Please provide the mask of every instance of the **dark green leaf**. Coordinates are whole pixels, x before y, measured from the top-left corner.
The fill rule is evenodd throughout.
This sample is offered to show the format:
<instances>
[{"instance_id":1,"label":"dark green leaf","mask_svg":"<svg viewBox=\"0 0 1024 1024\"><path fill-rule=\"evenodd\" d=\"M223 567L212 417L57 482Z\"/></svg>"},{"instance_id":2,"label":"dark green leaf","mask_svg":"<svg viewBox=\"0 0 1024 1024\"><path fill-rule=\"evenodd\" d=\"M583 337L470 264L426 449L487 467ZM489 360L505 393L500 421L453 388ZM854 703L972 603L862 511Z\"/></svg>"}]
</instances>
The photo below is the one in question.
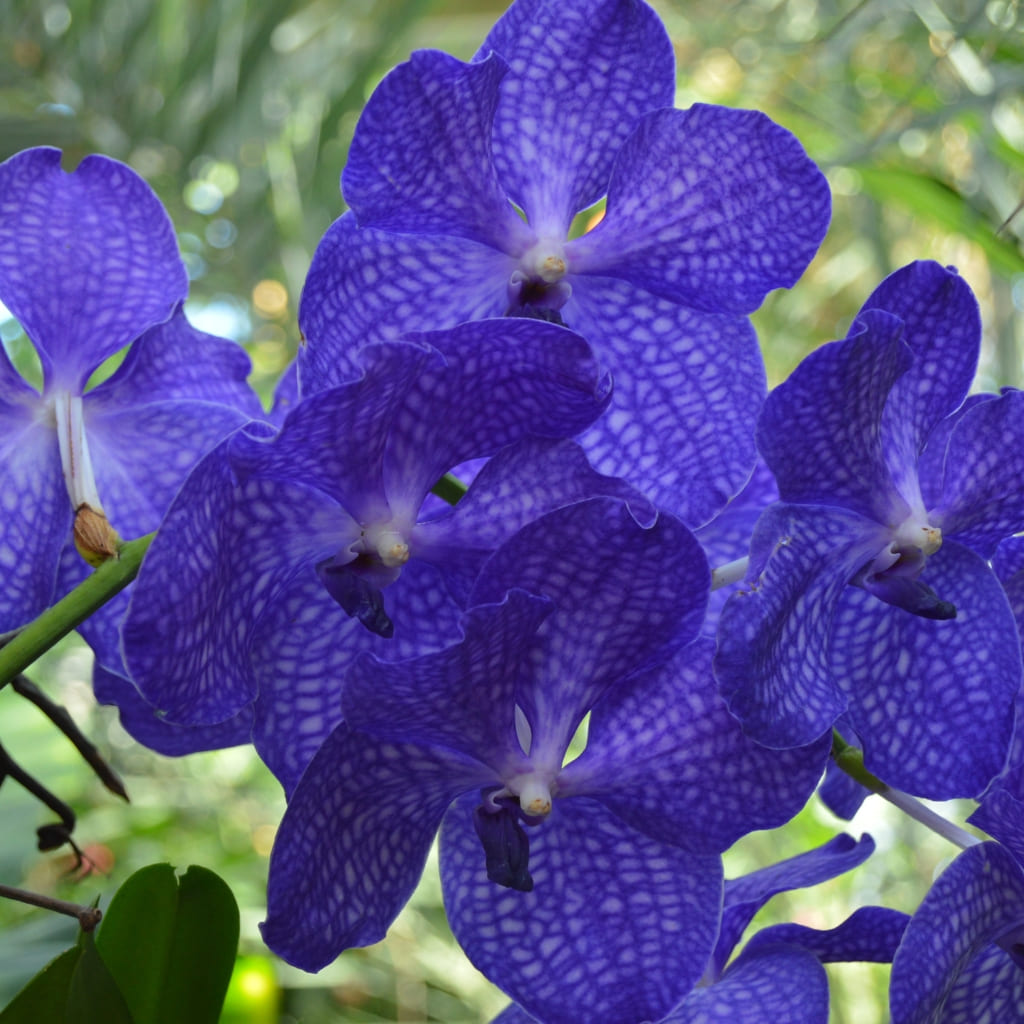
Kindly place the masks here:
<instances>
[{"instance_id":1,"label":"dark green leaf","mask_svg":"<svg viewBox=\"0 0 1024 1024\"><path fill-rule=\"evenodd\" d=\"M91 933L85 933L78 958L71 977L67 995L67 1001L63 1021L67 1024L136 1024L116 981L98 952ZM51 1018L56 1024L62 1018Z\"/></svg>"},{"instance_id":2,"label":"dark green leaf","mask_svg":"<svg viewBox=\"0 0 1024 1024\"><path fill-rule=\"evenodd\" d=\"M71 979L83 950L77 946L63 952L48 964L23 988L0 1014L0 1024L39 1024L43 1022L61 1022L64 1018L64 1009L67 1003Z\"/></svg>"}]
</instances>

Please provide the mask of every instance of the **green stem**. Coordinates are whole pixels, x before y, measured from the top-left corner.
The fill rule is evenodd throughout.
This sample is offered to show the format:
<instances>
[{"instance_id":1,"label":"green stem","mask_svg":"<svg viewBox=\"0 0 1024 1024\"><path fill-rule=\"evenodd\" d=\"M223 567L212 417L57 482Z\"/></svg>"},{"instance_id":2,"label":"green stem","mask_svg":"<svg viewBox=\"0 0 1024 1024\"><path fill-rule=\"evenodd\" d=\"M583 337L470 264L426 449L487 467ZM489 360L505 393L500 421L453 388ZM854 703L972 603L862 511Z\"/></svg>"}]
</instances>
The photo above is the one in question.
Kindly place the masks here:
<instances>
[{"instance_id":1,"label":"green stem","mask_svg":"<svg viewBox=\"0 0 1024 1024\"><path fill-rule=\"evenodd\" d=\"M839 768L859 783L931 830L962 849L966 849L982 841L961 827L938 814L915 797L887 785L865 769L861 750L848 744L837 730L833 729L832 756Z\"/></svg>"},{"instance_id":2,"label":"green stem","mask_svg":"<svg viewBox=\"0 0 1024 1024\"><path fill-rule=\"evenodd\" d=\"M862 750L847 743L837 729L833 729L832 756L839 768L856 781L872 792L880 794L884 793L888 786L864 768Z\"/></svg>"},{"instance_id":3,"label":"green stem","mask_svg":"<svg viewBox=\"0 0 1024 1024\"><path fill-rule=\"evenodd\" d=\"M431 489L434 494L449 504L454 506L464 496L468 489L466 484L450 473L446 473Z\"/></svg>"},{"instance_id":4,"label":"green stem","mask_svg":"<svg viewBox=\"0 0 1024 1024\"><path fill-rule=\"evenodd\" d=\"M104 562L85 580L59 601L18 632L0 651L0 688L6 685L59 640L106 603L129 584L136 576L143 558L155 534L150 534L119 545L117 556Z\"/></svg>"}]
</instances>

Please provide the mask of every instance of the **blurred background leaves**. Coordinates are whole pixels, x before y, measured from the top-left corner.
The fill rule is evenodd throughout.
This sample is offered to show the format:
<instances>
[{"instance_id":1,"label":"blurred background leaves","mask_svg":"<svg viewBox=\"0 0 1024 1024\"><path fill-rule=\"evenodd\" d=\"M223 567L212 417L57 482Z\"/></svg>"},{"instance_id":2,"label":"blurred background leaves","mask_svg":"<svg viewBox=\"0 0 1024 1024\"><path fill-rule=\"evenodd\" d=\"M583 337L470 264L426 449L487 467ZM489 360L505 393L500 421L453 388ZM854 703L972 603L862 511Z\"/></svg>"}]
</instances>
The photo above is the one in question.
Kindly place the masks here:
<instances>
[{"instance_id":1,"label":"blurred background leaves","mask_svg":"<svg viewBox=\"0 0 1024 1024\"><path fill-rule=\"evenodd\" d=\"M468 60L505 4L500 0L5 0L0 6L0 159L33 145L59 145L69 167L92 151L126 160L154 186L175 222L192 281L189 314L199 327L238 339L254 358L254 382L266 398L298 344L296 310L306 269L322 233L345 208L337 184L359 111L382 74L416 47L440 47ZM834 194L834 223L821 252L794 290L772 295L756 318L773 383L783 378L809 349L846 332L851 318L882 276L914 258L933 258L957 266L980 297L986 328L981 384L1020 384L1024 337L1024 8L1012 0L654 0L675 43L679 66L678 106L700 101L761 108L797 134L828 175ZM477 975L447 938L434 868L385 944L351 953L314 978L269 959L258 938L268 854L284 803L277 786L248 750L223 751L172 762L140 749L120 730L114 714L91 703L88 653L70 640L29 674L52 695L65 702L125 777L133 804L123 808L92 779L62 736L11 692L1 693L4 744L80 813L76 837L106 874L78 878L65 854L37 854L32 830L48 818L20 789L3 787L0 879L86 902L98 891L108 896L134 869L153 861L206 864L227 879L242 908L242 954L225 1009L224 1022L303 1021L487 1021L505 1000ZM910 912L952 850L906 821L881 814L866 810L881 850L864 868L824 889L782 898L754 924L792 917L821 926L834 924L858 903L882 900ZM74 926L24 907L0 905L0 1005L40 966L71 941ZM824 841L842 826L814 804L781 836L752 836L728 856L733 875ZM884 968L837 968L833 1018L839 1024L885 1021ZM0 337L11 350L23 345L18 325L0 310Z\"/></svg>"}]
</instances>

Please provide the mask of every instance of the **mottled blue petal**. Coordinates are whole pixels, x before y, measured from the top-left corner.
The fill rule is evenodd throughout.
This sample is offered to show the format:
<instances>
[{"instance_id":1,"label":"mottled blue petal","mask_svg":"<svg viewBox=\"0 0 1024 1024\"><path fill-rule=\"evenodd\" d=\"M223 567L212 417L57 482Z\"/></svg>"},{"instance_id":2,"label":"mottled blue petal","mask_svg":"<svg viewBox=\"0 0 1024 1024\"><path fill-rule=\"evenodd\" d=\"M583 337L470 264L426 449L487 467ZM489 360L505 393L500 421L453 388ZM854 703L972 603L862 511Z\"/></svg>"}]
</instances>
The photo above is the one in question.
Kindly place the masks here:
<instances>
[{"instance_id":1,"label":"mottled blue petal","mask_svg":"<svg viewBox=\"0 0 1024 1024\"><path fill-rule=\"evenodd\" d=\"M832 929L820 930L796 924L782 924L763 929L754 935L746 945L740 959L762 946L784 943L800 946L812 953L823 963L840 962L858 962L891 963L910 919L909 915L886 907L868 906L860 908L839 925Z\"/></svg>"},{"instance_id":2,"label":"mottled blue petal","mask_svg":"<svg viewBox=\"0 0 1024 1024\"><path fill-rule=\"evenodd\" d=\"M941 1015L935 1024L976 1024L980 1020L1011 1024L1020 1020L1024 1001L1024 970L1000 947L990 945L977 955L959 975L944 1002Z\"/></svg>"},{"instance_id":3,"label":"mottled blue petal","mask_svg":"<svg viewBox=\"0 0 1024 1024\"><path fill-rule=\"evenodd\" d=\"M458 609L449 599L435 569L414 559L403 568L399 578L382 592L386 609L396 626L395 635L386 641L345 616L312 572L293 579L267 607L252 643L250 658L259 696L255 704L253 741L258 753L289 794L320 745L342 718L342 686L352 662L363 652L371 652L380 659L395 660L412 658L457 641L462 636Z\"/></svg>"},{"instance_id":4,"label":"mottled blue petal","mask_svg":"<svg viewBox=\"0 0 1024 1024\"><path fill-rule=\"evenodd\" d=\"M979 1020L979 1012L989 1007L976 1005L972 1007L973 1016L945 1016L942 1011L959 978L972 970L972 960L986 952L986 947L1010 929L1024 926L1024 874L1015 859L996 843L984 843L962 852L938 879L911 920L893 962L890 990L890 1005L893 1024L965 1024L969 1020ZM993 1020L1010 1020L1014 1018L994 1016ZM1014 979L1023 976L1019 966ZM1016 992L1021 993L1020 983L1016 981ZM994 1000L993 991L986 993Z\"/></svg>"},{"instance_id":5,"label":"mottled blue petal","mask_svg":"<svg viewBox=\"0 0 1024 1024\"><path fill-rule=\"evenodd\" d=\"M584 793L598 799L634 828L650 836L697 853L721 853L745 832L782 825L801 809L817 783L830 748L828 734L807 749L773 751L747 739L719 696L711 670L714 641L700 637L653 671L632 677L629 686L612 691L592 712L587 749L561 772L558 791Z\"/></svg>"},{"instance_id":6,"label":"mottled blue petal","mask_svg":"<svg viewBox=\"0 0 1024 1024\"><path fill-rule=\"evenodd\" d=\"M309 972L320 970L347 948L379 942L415 888L445 808L460 794L487 778L481 767L447 750L381 742L340 725L318 752L293 794L277 834L269 869L267 918L260 927L265 942L277 955Z\"/></svg>"},{"instance_id":7,"label":"mottled blue petal","mask_svg":"<svg viewBox=\"0 0 1024 1024\"><path fill-rule=\"evenodd\" d=\"M695 531L713 571L720 569L730 563L748 556L751 541L758 518L769 505L778 500L778 490L773 476L763 461L759 460L755 466L754 471L744 488L711 520ZM713 576L713 588L709 600L709 609L701 632L714 637L721 610L739 581L715 588Z\"/></svg>"},{"instance_id":8,"label":"mottled blue petal","mask_svg":"<svg viewBox=\"0 0 1024 1024\"><path fill-rule=\"evenodd\" d=\"M775 476L783 501L807 504L841 505L879 522L897 524L910 512L893 487L881 430L882 413L894 384L912 363L910 352L901 340L902 324L887 314L874 312L862 315L846 340L821 346L804 359L785 382L768 395L757 426L757 447Z\"/></svg>"},{"instance_id":9,"label":"mottled blue petal","mask_svg":"<svg viewBox=\"0 0 1024 1024\"><path fill-rule=\"evenodd\" d=\"M533 635L551 610L550 602L513 590L503 602L470 609L464 621L465 640L433 656L388 665L370 657L358 658L348 676L342 700L345 719L354 727L386 739L442 744L492 766L500 774L505 763L522 755L515 728L516 690Z\"/></svg>"},{"instance_id":10,"label":"mottled blue petal","mask_svg":"<svg viewBox=\"0 0 1024 1024\"><path fill-rule=\"evenodd\" d=\"M59 386L80 394L90 374L101 362L155 324L165 321L187 292L187 280L171 222L153 191L135 172L120 162L96 154L85 158L71 174L62 171L60 150L42 147L18 153L0 165L0 298L18 319L40 355L47 387Z\"/></svg>"},{"instance_id":11,"label":"mottled blue petal","mask_svg":"<svg viewBox=\"0 0 1024 1024\"><path fill-rule=\"evenodd\" d=\"M252 734L252 708L246 707L234 717L223 722L204 726L187 726L167 722L158 715L157 709L144 699L129 680L97 664L93 673L93 690L98 703L115 705L118 709L121 726L136 741L165 756L180 756L199 751L225 748L250 742Z\"/></svg>"},{"instance_id":12,"label":"mottled blue petal","mask_svg":"<svg viewBox=\"0 0 1024 1024\"><path fill-rule=\"evenodd\" d=\"M827 1024L829 1013L828 979L824 968L813 954L796 946L773 944L741 957L716 984L692 991L660 1024L766 1024Z\"/></svg>"},{"instance_id":13,"label":"mottled blue petal","mask_svg":"<svg viewBox=\"0 0 1024 1024\"><path fill-rule=\"evenodd\" d=\"M689 526L697 527L712 517L745 484L756 459L752 423L765 393L764 369L753 328L745 318L697 313L617 280L576 278L573 297L563 311L567 325L588 337L602 363L612 372L614 391L609 411L582 436L581 443L598 472L622 477L645 492L656 504L680 516Z\"/></svg>"},{"instance_id":14,"label":"mottled blue petal","mask_svg":"<svg viewBox=\"0 0 1024 1024\"><path fill-rule=\"evenodd\" d=\"M977 303L969 287L953 268L945 268L933 261L917 261L898 270L885 279L865 302L863 310L880 309L899 317L904 326L902 337L914 354L913 366L894 388L892 403L883 420L887 448L894 449L900 462L910 464L920 452L934 427L961 404L974 377L981 340L981 322Z\"/></svg>"},{"instance_id":15,"label":"mottled blue petal","mask_svg":"<svg viewBox=\"0 0 1024 1024\"><path fill-rule=\"evenodd\" d=\"M700 977L714 940L720 909L721 864L717 856L695 856L635 833L599 804L581 797L558 802L547 821L530 830L532 893L499 888L486 878L484 858L470 821L477 797L473 793L459 800L446 815L441 833L441 875L446 909L454 934L473 963L529 1013L549 1024L577 1024L584 1019L629 1024L642 1020L660 1020Z\"/></svg>"},{"instance_id":16,"label":"mottled blue petal","mask_svg":"<svg viewBox=\"0 0 1024 1024\"><path fill-rule=\"evenodd\" d=\"M606 216L594 229L565 247L570 273L616 277L693 309L711 313L749 313L756 309L770 290L794 285L818 249L830 220L830 194L824 177L793 135L760 112L697 104L687 110L662 109L646 116L619 150L610 184Z\"/></svg>"},{"instance_id":17,"label":"mottled blue petal","mask_svg":"<svg viewBox=\"0 0 1024 1024\"><path fill-rule=\"evenodd\" d=\"M386 493L393 502L420 504L426 491L448 470L469 458L492 454L501 447L530 435L559 438L571 437L593 422L606 406L611 385L584 338L563 327L533 319L499 318L462 324L448 331L411 335L409 339L436 347L445 356L445 370L423 374L397 409L389 430L388 455L384 468Z\"/></svg>"},{"instance_id":18,"label":"mottled blue petal","mask_svg":"<svg viewBox=\"0 0 1024 1024\"><path fill-rule=\"evenodd\" d=\"M477 55L478 59L495 50L510 65L511 72L504 80L494 126L494 160L506 191L525 212L537 234L564 237L573 213L595 202L606 192L614 156L638 120L650 110L672 105L675 87L674 60L670 39L654 10L638 0L517 0L493 27Z\"/></svg>"},{"instance_id":19,"label":"mottled blue petal","mask_svg":"<svg viewBox=\"0 0 1024 1024\"><path fill-rule=\"evenodd\" d=\"M496 603L510 589L518 587L552 599L556 608L537 634L534 672L521 683L518 700L533 728L534 743L567 741L586 711L608 690L644 664L673 640L682 643L695 635L703 616L710 575L699 544L680 522L663 513L651 528L640 527L626 505L611 498L595 498L554 511L522 529L493 555L482 571L470 598L472 603Z\"/></svg>"},{"instance_id":20,"label":"mottled blue petal","mask_svg":"<svg viewBox=\"0 0 1024 1024\"><path fill-rule=\"evenodd\" d=\"M419 558L427 558L441 570L454 593L464 602L482 561L509 536L533 520L557 508L598 494L628 500L635 517L645 525L653 521L656 512L646 499L623 481L594 472L580 447L569 441L527 439L503 449L487 462L457 506L437 518L419 524L413 531L412 543ZM469 561L465 554L478 551L478 559Z\"/></svg>"},{"instance_id":21,"label":"mottled blue petal","mask_svg":"<svg viewBox=\"0 0 1024 1024\"><path fill-rule=\"evenodd\" d=\"M121 405L112 400L97 409L90 403L91 393L85 399L85 417L96 482L107 515L115 529L125 538L135 537L156 529L192 466L230 433L248 421L246 415L229 406L211 402L176 399L162 402L157 391L149 403L129 404L137 395L125 394Z\"/></svg>"},{"instance_id":22,"label":"mottled blue petal","mask_svg":"<svg viewBox=\"0 0 1024 1024\"><path fill-rule=\"evenodd\" d=\"M260 618L283 585L300 572L314 573L313 567L344 534L344 511L322 492L291 482L255 478L239 487L232 467L232 453L242 447L262 444L244 435L235 435L208 455L188 477L147 554L135 586L124 633L126 663L142 694L172 720L190 724L213 723L233 716L258 694L248 650Z\"/></svg>"},{"instance_id":23,"label":"mottled blue petal","mask_svg":"<svg viewBox=\"0 0 1024 1024\"><path fill-rule=\"evenodd\" d=\"M996 398L976 403L960 417L951 433L946 450L942 500L932 516L946 535L990 558L1001 540L1024 529L1024 392L1011 390Z\"/></svg>"},{"instance_id":24,"label":"mottled blue petal","mask_svg":"<svg viewBox=\"0 0 1024 1024\"><path fill-rule=\"evenodd\" d=\"M449 380L441 355L427 346L405 343L368 346L359 356L363 376L335 388L309 395L290 412L273 444L242 446L233 456L233 467L242 479L252 476L303 483L328 495L360 522L390 518L384 487L384 466L392 423L398 409L408 402L419 378L433 370L430 382L442 393ZM420 486L413 512L438 475Z\"/></svg>"},{"instance_id":25,"label":"mottled blue petal","mask_svg":"<svg viewBox=\"0 0 1024 1024\"><path fill-rule=\"evenodd\" d=\"M532 235L503 192L491 157L491 130L501 82L508 68L497 54L468 65L441 51L415 51L408 61L393 69L374 91L357 124L342 179L343 193L360 226L400 232L462 236L515 255L529 247Z\"/></svg>"},{"instance_id":26,"label":"mottled blue petal","mask_svg":"<svg viewBox=\"0 0 1024 1024\"><path fill-rule=\"evenodd\" d=\"M448 235L407 235L357 227L354 215L348 212L330 227L317 248L302 291L298 319L305 340L298 353L298 372L303 396L340 384L361 374L354 355L367 343L394 340L412 330L434 330L470 320L503 315L508 305L507 282L516 264L508 256L480 243Z\"/></svg>"},{"instance_id":27,"label":"mottled blue petal","mask_svg":"<svg viewBox=\"0 0 1024 1024\"><path fill-rule=\"evenodd\" d=\"M71 536L72 508L62 475L56 430L35 414L40 397L20 381L0 347L0 576L4 581L0 593L0 635L22 626L42 612L53 601L60 551Z\"/></svg>"},{"instance_id":28,"label":"mottled blue petal","mask_svg":"<svg viewBox=\"0 0 1024 1024\"><path fill-rule=\"evenodd\" d=\"M89 392L89 408L108 412L120 407L158 401L184 400L219 404L231 407L253 419L263 418L258 397L246 381L253 367L244 349L236 342L208 334L192 326L180 307L168 321L149 329L132 344L123 363L110 378Z\"/></svg>"},{"instance_id":29,"label":"mottled blue petal","mask_svg":"<svg viewBox=\"0 0 1024 1024\"><path fill-rule=\"evenodd\" d=\"M852 820L864 801L871 794L868 790L836 765L834 761L827 763L825 775L818 789L818 796L826 807L836 816L845 820ZM840 722L839 731L848 738Z\"/></svg>"},{"instance_id":30,"label":"mottled blue petal","mask_svg":"<svg viewBox=\"0 0 1024 1024\"><path fill-rule=\"evenodd\" d=\"M874 841L866 833L858 841L843 832L824 845L740 877L726 880L722 925L710 969L714 977L720 975L742 934L755 915L774 895L794 889L813 886L833 878L860 865L875 851Z\"/></svg>"},{"instance_id":31,"label":"mottled blue petal","mask_svg":"<svg viewBox=\"0 0 1024 1024\"><path fill-rule=\"evenodd\" d=\"M849 714L864 744L866 768L891 785L930 800L977 796L1004 764L1013 723L1014 699L1021 684L1020 646L1011 610L995 576L974 551L948 540L937 553L929 557L923 578L958 607L955 620L929 621L881 603L859 588L849 587L840 596L833 630L831 668L849 698Z\"/></svg>"},{"instance_id":32,"label":"mottled blue petal","mask_svg":"<svg viewBox=\"0 0 1024 1024\"><path fill-rule=\"evenodd\" d=\"M1016 786L1009 788L997 788L984 796L979 806L968 819L970 823L983 830L1010 850L1020 863L1024 865L1024 801L1020 797L1020 764L1013 775Z\"/></svg>"},{"instance_id":33,"label":"mottled blue petal","mask_svg":"<svg viewBox=\"0 0 1024 1024\"><path fill-rule=\"evenodd\" d=\"M886 543L882 528L855 513L837 508L777 504L766 511L755 529L747 583L728 599L719 620L715 673L729 707L756 741L775 747L803 746L818 739L845 710L847 701L834 676L829 656L830 638L836 604L854 573Z\"/></svg>"}]
</instances>

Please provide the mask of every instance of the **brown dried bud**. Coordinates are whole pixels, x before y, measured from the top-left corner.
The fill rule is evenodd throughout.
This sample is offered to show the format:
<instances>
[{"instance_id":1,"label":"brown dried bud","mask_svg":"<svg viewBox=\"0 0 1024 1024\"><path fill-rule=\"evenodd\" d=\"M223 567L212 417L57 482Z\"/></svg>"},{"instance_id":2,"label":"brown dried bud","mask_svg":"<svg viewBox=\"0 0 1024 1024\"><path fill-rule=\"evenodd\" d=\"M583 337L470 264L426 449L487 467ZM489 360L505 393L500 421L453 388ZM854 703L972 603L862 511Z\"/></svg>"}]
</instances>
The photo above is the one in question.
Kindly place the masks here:
<instances>
[{"instance_id":1,"label":"brown dried bud","mask_svg":"<svg viewBox=\"0 0 1024 1024\"><path fill-rule=\"evenodd\" d=\"M73 532L76 549L87 563L95 567L112 558L117 558L120 539L103 512L96 510L86 502L76 509Z\"/></svg>"}]
</instances>

